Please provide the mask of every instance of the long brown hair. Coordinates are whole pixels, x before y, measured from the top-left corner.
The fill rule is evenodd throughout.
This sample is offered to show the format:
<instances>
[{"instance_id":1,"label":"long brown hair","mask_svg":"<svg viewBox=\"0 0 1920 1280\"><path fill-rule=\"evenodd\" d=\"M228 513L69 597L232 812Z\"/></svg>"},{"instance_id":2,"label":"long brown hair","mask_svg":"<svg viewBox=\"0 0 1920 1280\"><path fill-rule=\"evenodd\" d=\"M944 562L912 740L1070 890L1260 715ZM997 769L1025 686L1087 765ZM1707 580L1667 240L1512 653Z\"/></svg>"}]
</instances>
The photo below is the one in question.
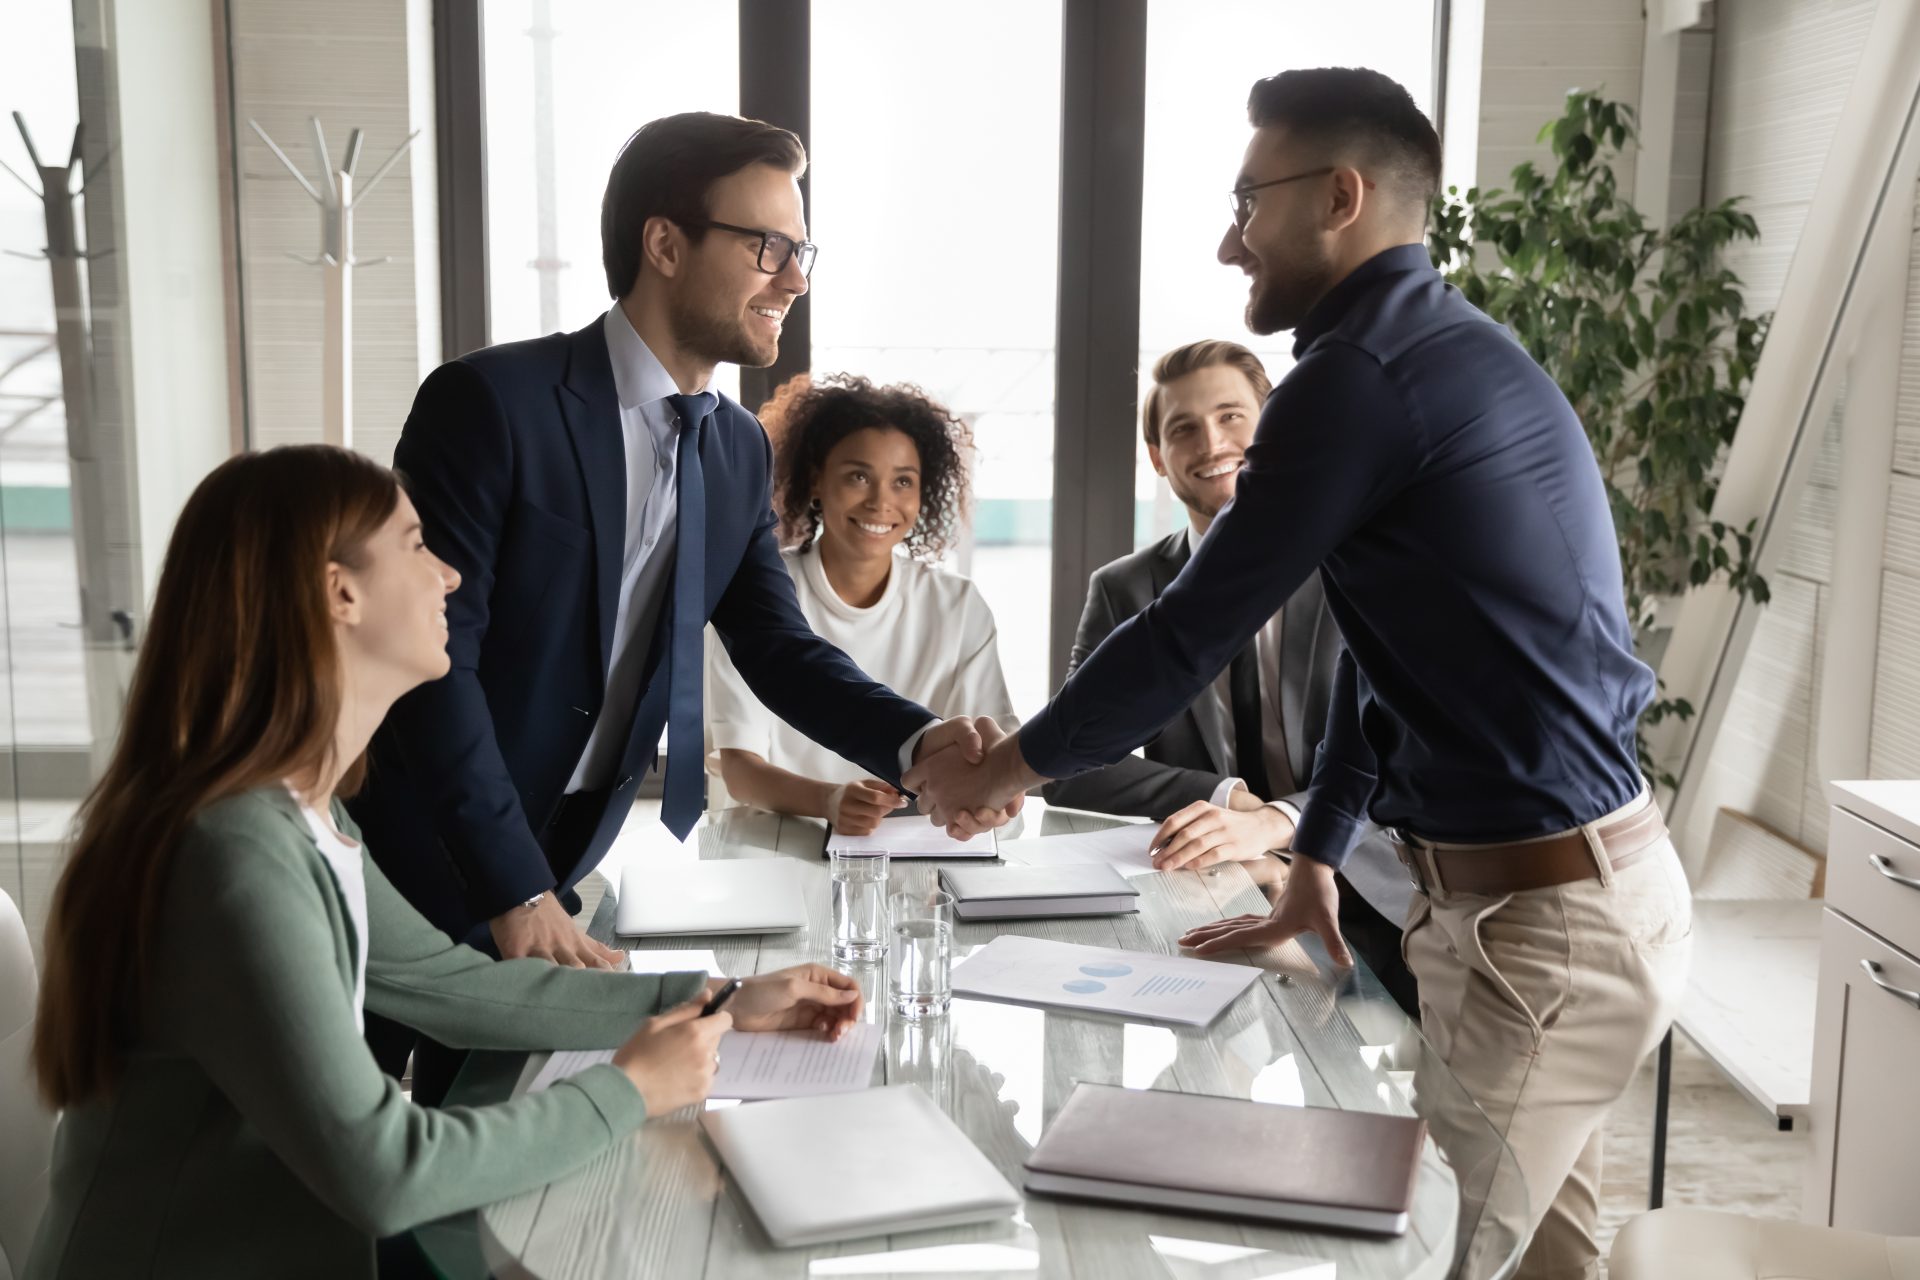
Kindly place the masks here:
<instances>
[{"instance_id":1,"label":"long brown hair","mask_svg":"<svg viewBox=\"0 0 1920 1280\"><path fill-rule=\"evenodd\" d=\"M360 566L368 540L397 508L400 489L396 474L362 456L328 446L292 446L234 457L211 472L188 499L171 536L112 760L80 811L78 836L52 900L32 1057L42 1095L51 1107L70 1107L112 1092L126 1061L144 992L145 963L161 923L158 914L175 851L193 817L221 799L286 779L321 779L330 773L342 696L339 654L326 596L326 565ZM337 789L349 794L365 770L356 760Z\"/></svg>"}]
</instances>

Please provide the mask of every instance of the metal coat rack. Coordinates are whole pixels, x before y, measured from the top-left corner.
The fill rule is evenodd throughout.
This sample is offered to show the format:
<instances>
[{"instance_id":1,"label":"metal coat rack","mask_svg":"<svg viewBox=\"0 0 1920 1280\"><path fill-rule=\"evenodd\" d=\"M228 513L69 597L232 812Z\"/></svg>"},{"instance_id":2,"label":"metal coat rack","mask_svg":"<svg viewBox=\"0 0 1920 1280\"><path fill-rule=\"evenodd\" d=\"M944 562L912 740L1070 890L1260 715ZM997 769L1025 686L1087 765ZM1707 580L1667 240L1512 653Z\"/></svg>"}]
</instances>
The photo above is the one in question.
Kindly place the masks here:
<instances>
[{"instance_id":1,"label":"metal coat rack","mask_svg":"<svg viewBox=\"0 0 1920 1280\"><path fill-rule=\"evenodd\" d=\"M312 259L289 253L289 258L322 268L323 310L322 369L322 437L325 442L343 447L352 446L352 269L388 262L392 258L358 259L353 255L353 216L358 205L395 166L419 135L418 129L407 137L356 192L355 176L363 141L363 129L351 129L343 162L337 167L331 164L324 131L317 117L308 117L320 176L319 187L308 179L256 119L247 122L297 182L320 206L320 253Z\"/></svg>"}]
</instances>

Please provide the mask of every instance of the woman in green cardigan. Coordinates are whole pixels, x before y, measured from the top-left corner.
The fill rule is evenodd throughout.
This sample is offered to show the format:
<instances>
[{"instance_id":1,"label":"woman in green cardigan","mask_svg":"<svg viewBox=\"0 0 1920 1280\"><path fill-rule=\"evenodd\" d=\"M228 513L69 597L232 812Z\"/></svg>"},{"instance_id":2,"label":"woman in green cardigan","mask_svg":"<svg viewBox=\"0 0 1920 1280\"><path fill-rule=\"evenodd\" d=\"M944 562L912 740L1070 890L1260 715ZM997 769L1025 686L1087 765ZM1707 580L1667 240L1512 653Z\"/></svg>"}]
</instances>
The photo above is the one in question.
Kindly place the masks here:
<instances>
[{"instance_id":1,"label":"woman in green cardigan","mask_svg":"<svg viewBox=\"0 0 1920 1280\"><path fill-rule=\"evenodd\" d=\"M448 670L444 601L459 578L426 548L414 510L392 471L345 451L316 445L235 457L207 476L186 505L171 539L113 759L87 804L50 916L32 1062L48 1104L62 1109L50 1198L26 1276L339 1277L373 1275L376 1238L535 1188L587 1163L647 1120L705 1098L724 1030L811 1027L836 1036L860 1013L860 993L850 978L813 964L749 979L720 1015L696 1017L711 980L701 972L650 976L560 968L535 959L496 962L436 932L383 878L337 799L360 781L366 744L394 700ZM367 1008L461 1048L528 1049L619 1047L614 1060L524 1099L479 1108L416 1108L377 1066L360 1033Z\"/></svg>"}]
</instances>

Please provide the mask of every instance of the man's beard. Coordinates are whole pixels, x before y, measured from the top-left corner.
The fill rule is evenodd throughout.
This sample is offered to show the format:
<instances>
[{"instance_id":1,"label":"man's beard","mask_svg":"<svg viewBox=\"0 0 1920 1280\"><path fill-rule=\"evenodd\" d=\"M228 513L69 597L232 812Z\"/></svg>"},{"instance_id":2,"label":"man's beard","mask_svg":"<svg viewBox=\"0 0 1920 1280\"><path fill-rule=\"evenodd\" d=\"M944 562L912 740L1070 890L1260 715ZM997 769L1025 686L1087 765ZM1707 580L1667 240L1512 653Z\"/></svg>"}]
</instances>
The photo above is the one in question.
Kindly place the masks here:
<instances>
[{"instance_id":1,"label":"man's beard","mask_svg":"<svg viewBox=\"0 0 1920 1280\"><path fill-rule=\"evenodd\" d=\"M686 294L672 299L669 306L669 317L677 340L687 351L703 360L717 364L724 363L753 368L768 367L778 359L778 345L776 341L771 352L757 347L738 317L703 309L692 300L693 289Z\"/></svg>"},{"instance_id":2,"label":"man's beard","mask_svg":"<svg viewBox=\"0 0 1920 1280\"><path fill-rule=\"evenodd\" d=\"M1169 475L1169 486L1176 498L1187 508L1208 520L1213 520L1231 499L1232 495L1220 500L1216 501L1209 495L1204 495L1185 484L1176 482Z\"/></svg>"},{"instance_id":3,"label":"man's beard","mask_svg":"<svg viewBox=\"0 0 1920 1280\"><path fill-rule=\"evenodd\" d=\"M1288 265L1284 270L1275 271L1261 270L1245 310L1246 325L1251 332L1263 335L1292 330L1305 320L1314 305L1327 291L1331 284L1331 265L1324 255L1314 251L1312 256Z\"/></svg>"}]
</instances>

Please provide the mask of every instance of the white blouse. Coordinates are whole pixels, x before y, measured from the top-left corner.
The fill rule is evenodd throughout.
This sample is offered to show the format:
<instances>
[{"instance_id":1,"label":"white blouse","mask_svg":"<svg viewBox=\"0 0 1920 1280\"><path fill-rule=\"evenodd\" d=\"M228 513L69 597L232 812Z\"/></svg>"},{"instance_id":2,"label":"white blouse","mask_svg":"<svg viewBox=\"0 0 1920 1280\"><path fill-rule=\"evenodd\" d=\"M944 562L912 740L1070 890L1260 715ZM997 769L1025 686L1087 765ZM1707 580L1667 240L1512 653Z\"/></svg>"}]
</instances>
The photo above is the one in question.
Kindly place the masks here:
<instances>
[{"instance_id":1,"label":"white blouse","mask_svg":"<svg viewBox=\"0 0 1920 1280\"><path fill-rule=\"evenodd\" d=\"M1017 724L997 652L997 628L990 608L970 579L897 553L881 598L868 608L850 605L831 588L816 549L782 552L803 612L815 632L842 650L868 675L938 715L990 715L1005 728ZM870 772L827 750L772 715L750 691L712 629L707 629L706 720L711 809L735 804L718 779L718 752L724 749L749 750L772 764L802 776L837 784L868 778ZM893 754L900 743L875 743L878 754Z\"/></svg>"},{"instance_id":2,"label":"white blouse","mask_svg":"<svg viewBox=\"0 0 1920 1280\"><path fill-rule=\"evenodd\" d=\"M365 972L368 947L367 901L362 846L348 841L334 829L328 818L303 802L300 807L323 857L332 871L345 904L353 929L355 979L352 1003L356 1028L364 1031Z\"/></svg>"}]
</instances>

